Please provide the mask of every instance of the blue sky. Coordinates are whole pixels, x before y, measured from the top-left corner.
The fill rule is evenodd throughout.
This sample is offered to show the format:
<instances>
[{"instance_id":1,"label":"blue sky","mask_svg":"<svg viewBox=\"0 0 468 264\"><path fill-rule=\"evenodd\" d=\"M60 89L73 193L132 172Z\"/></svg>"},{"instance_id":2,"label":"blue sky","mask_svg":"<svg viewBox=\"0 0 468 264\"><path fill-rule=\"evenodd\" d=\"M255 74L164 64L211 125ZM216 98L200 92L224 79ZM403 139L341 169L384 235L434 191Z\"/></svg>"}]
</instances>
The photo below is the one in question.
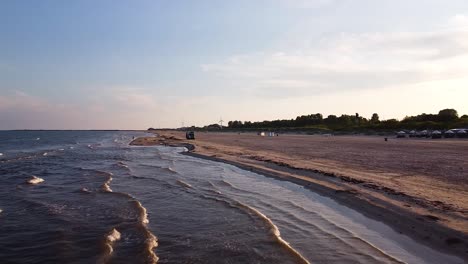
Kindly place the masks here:
<instances>
[{"instance_id":1,"label":"blue sky","mask_svg":"<svg viewBox=\"0 0 468 264\"><path fill-rule=\"evenodd\" d=\"M468 1L416 0L412 1L348 0L190 1L6 1L0 1L0 129L34 128L67 129L103 128L138 129L150 127L177 127L183 122L187 125L203 125L216 122L221 117L225 120L256 120L290 118L300 115L320 112L324 114L359 113L367 117L376 112L384 118L403 118L406 114L433 113L448 107L455 108L462 114L468 114L468 62Z\"/></svg>"}]
</instances>

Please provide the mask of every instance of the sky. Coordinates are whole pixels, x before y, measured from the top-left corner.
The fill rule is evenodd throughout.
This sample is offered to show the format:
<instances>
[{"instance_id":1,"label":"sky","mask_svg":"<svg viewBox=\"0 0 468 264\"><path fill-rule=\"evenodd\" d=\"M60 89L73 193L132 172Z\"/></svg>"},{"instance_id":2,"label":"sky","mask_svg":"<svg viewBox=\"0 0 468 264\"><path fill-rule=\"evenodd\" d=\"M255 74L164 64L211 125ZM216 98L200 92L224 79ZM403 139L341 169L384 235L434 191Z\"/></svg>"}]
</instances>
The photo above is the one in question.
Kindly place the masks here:
<instances>
[{"instance_id":1,"label":"sky","mask_svg":"<svg viewBox=\"0 0 468 264\"><path fill-rule=\"evenodd\" d=\"M15 129L140 129L196 125L201 126L228 120L256 121L294 118L299 115L321 113L325 116L357 113L368 118L375 112L383 119L397 118L424 113L436 113L443 108L454 108L461 114L468 114L468 0L240 0L232 1L210 0L185 1L171 0L134 1L102 0L49 1L1 0L0 5L0 130Z\"/></svg>"}]
</instances>

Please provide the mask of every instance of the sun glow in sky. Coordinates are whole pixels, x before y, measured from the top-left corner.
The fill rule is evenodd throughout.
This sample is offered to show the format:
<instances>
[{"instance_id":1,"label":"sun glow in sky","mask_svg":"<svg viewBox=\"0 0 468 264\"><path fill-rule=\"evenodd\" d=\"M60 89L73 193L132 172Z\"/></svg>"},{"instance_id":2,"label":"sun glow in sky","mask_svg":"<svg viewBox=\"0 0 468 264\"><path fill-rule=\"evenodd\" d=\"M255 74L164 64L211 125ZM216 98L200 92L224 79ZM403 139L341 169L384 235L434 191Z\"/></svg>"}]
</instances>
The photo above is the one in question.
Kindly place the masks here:
<instances>
[{"instance_id":1,"label":"sun glow in sky","mask_svg":"<svg viewBox=\"0 0 468 264\"><path fill-rule=\"evenodd\" d=\"M0 129L144 129L148 127L179 127L183 121L186 125L205 125L217 122L221 116L225 120L248 120L253 121L290 118L305 114L358 114L369 117L376 111L382 119L396 118L423 113L436 113L443 108L456 108L460 114L468 114L468 0L361 0L167 1L39 1L0 1Z\"/></svg>"}]
</instances>

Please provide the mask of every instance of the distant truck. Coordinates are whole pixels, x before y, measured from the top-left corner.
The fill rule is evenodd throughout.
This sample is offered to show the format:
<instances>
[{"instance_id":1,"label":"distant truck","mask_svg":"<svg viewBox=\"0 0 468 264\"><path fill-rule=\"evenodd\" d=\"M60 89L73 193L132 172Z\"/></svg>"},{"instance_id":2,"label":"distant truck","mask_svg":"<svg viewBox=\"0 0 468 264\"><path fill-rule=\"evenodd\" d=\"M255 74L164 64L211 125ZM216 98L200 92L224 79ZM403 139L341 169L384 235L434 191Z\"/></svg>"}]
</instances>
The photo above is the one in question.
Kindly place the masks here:
<instances>
[{"instance_id":1,"label":"distant truck","mask_svg":"<svg viewBox=\"0 0 468 264\"><path fill-rule=\"evenodd\" d=\"M186 134L186 139L189 140L193 140L195 139L195 135L194 131L187 131Z\"/></svg>"}]
</instances>

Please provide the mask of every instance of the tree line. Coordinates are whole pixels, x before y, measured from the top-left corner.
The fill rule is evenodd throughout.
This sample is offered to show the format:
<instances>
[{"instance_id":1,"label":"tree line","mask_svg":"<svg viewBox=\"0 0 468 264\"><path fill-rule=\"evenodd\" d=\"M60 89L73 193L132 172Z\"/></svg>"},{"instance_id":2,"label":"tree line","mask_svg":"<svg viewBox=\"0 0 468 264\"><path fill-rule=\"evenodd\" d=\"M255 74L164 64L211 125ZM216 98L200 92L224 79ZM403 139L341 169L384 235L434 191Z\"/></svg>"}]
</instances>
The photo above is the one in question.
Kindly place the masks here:
<instances>
[{"instance_id":1,"label":"tree line","mask_svg":"<svg viewBox=\"0 0 468 264\"><path fill-rule=\"evenodd\" d=\"M455 109L443 109L437 114L422 114L415 116L407 116L401 120L394 119L380 120L379 114L375 113L369 118L361 116L357 113L353 115L342 114L341 116L329 115L325 119L321 113L297 116L295 119L287 119L257 122L245 121L240 121L236 120L228 122L228 129L237 130L299 130L304 129L308 130L339 131L358 131L371 130L378 131L382 130L385 131L401 129L413 130L421 130L425 129L438 130L443 130L455 128L468 128L468 115L459 116ZM215 126L210 125L212 129Z\"/></svg>"}]
</instances>

